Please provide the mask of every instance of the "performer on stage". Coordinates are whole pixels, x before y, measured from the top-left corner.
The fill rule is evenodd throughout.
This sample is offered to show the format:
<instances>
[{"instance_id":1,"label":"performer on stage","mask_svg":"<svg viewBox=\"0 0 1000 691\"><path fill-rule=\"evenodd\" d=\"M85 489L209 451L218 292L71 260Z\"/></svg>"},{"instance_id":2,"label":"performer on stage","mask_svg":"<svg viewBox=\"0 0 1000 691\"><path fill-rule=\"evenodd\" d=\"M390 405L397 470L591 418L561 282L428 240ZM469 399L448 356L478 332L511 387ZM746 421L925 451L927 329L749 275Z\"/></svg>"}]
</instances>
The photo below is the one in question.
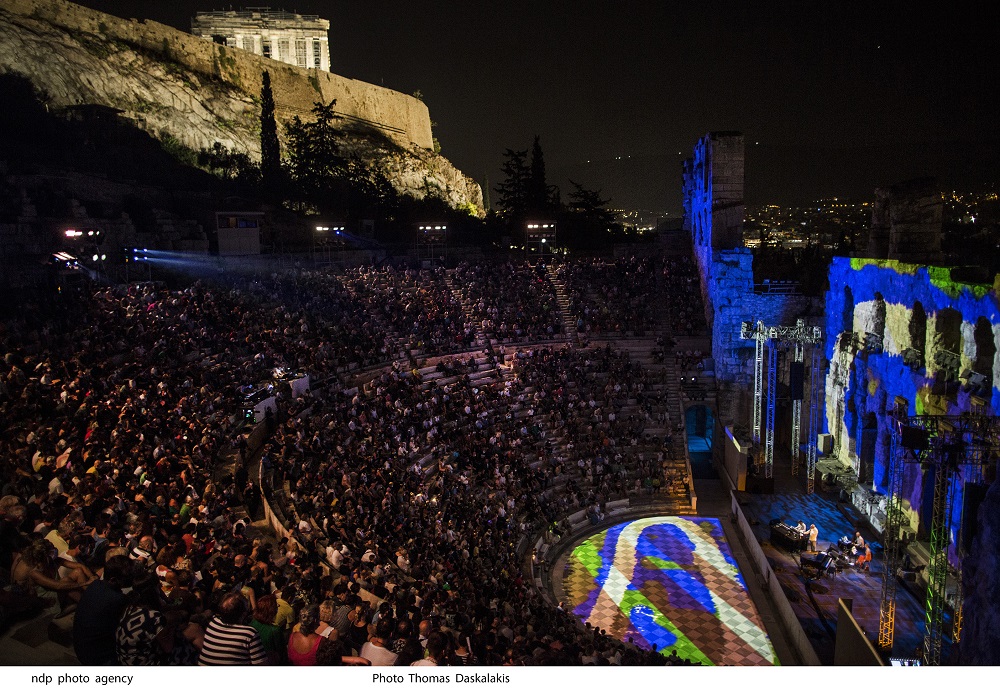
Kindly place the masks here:
<instances>
[{"instance_id":1,"label":"performer on stage","mask_svg":"<svg viewBox=\"0 0 1000 691\"><path fill-rule=\"evenodd\" d=\"M818 530L815 524L810 524L808 533L809 541L809 550L812 552L817 552L818 550L817 544L818 536Z\"/></svg>"}]
</instances>

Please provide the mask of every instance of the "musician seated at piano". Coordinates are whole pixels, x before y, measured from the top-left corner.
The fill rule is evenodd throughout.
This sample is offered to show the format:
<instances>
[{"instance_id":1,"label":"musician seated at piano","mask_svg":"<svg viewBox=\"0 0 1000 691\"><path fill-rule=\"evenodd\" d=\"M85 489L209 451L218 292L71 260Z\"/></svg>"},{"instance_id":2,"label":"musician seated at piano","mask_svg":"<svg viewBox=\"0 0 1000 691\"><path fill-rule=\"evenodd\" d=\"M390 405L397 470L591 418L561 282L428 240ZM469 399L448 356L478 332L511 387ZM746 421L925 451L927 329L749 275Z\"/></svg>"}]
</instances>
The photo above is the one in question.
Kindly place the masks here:
<instances>
[{"instance_id":1,"label":"musician seated at piano","mask_svg":"<svg viewBox=\"0 0 1000 691\"><path fill-rule=\"evenodd\" d=\"M800 535L805 536L808 531L806 524L800 519L795 527L795 529Z\"/></svg>"},{"instance_id":2,"label":"musician seated at piano","mask_svg":"<svg viewBox=\"0 0 1000 691\"><path fill-rule=\"evenodd\" d=\"M853 542L854 548L859 552L864 552L866 544L864 538L861 536L860 531L856 531L855 536Z\"/></svg>"}]
</instances>

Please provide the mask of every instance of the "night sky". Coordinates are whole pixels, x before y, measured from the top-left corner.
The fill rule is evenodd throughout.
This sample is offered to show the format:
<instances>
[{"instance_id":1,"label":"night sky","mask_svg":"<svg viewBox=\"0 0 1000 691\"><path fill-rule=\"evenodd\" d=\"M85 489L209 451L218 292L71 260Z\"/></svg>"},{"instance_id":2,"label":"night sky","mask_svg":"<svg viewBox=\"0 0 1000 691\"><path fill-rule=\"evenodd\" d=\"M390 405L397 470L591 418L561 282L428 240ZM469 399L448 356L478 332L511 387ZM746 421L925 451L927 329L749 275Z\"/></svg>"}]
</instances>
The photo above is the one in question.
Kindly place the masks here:
<instances>
[{"instance_id":1,"label":"night sky","mask_svg":"<svg viewBox=\"0 0 1000 691\"><path fill-rule=\"evenodd\" d=\"M874 186L928 174L938 176L944 185L972 190L996 183L1000 169L1000 109L998 25L986 2L960 9L956 3L920 3L820 1L773 3L701 0L629 2L514 0L492 2L292 0L284 5L272 0L271 7L329 18L332 71L408 93L419 90L428 106L443 153L468 175L496 186L504 148L529 148L535 134L540 135L551 182L563 186L567 177L604 191L615 206L680 213L680 165L699 136L710 130L741 130L747 141L746 201L788 203L835 195L866 199ZM195 10L240 8L238 4L205 0L84 0L82 4L125 17L146 17L187 31Z\"/></svg>"}]
</instances>

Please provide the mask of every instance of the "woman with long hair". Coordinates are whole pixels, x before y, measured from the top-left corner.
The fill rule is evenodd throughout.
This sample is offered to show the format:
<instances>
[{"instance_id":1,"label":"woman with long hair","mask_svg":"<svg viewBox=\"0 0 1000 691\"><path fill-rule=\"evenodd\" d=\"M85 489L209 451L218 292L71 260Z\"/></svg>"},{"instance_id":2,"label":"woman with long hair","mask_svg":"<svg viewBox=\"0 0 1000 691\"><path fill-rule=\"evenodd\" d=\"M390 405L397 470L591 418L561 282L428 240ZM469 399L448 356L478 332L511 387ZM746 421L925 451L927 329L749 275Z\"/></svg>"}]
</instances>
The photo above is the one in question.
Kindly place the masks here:
<instances>
[{"instance_id":1,"label":"woman with long hair","mask_svg":"<svg viewBox=\"0 0 1000 691\"><path fill-rule=\"evenodd\" d=\"M58 559L55 548L50 541L40 537L27 547L12 563L9 590L12 594L27 597L36 595L36 586L56 592L62 609L60 616L67 615L74 610L82 595L84 589L97 578L80 563L73 567L74 562L64 562ZM57 575L60 564L67 566L71 569L65 578L61 578Z\"/></svg>"},{"instance_id":2,"label":"woman with long hair","mask_svg":"<svg viewBox=\"0 0 1000 691\"><path fill-rule=\"evenodd\" d=\"M312 607L305 607L299 614L299 628L291 634L287 648L289 661L292 665L301 666L316 666L316 655L320 645L324 638L315 632L319 622L318 611Z\"/></svg>"}]
</instances>

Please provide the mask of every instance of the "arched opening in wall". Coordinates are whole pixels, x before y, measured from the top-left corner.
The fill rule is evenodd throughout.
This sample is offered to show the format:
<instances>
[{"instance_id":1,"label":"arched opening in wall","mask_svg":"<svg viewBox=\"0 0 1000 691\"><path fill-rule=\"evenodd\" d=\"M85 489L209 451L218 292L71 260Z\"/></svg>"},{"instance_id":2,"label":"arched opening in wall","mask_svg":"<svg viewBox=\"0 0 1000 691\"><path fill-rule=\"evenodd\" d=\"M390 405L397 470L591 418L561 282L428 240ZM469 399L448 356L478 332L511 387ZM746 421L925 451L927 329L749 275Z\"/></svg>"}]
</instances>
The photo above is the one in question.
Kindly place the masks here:
<instances>
[{"instance_id":1,"label":"arched opening in wall","mask_svg":"<svg viewBox=\"0 0 1000 691\"><path fill-rule=\"evenodd\" d=\"M710 408L704 405L696 405L687 409L685 413L685 421L687 437L687 446L693 477L697 479L717 479L718 475L715 471L712 462L712 453L715 421L714 416Z\"/></svg>"},{"instance_id":2,"label":"arched opening in wall","mask_svg":"<svg viewBox=\"0 0 1000 691\"><path fill-rule=\"evenodd\" d=\"M944 308L935 314L935 325L931 350L934 365L939 369L946 380L955 380L958 376L962 339L961 331L962 317L960 312L951 308Z\"/></svg>"},{"instance_id":3,"label":"arched opening in wall","mask_svg":"<svg viewBox=\"0 0 1000 691\"><path fill-rule=\"evenodd\" d=\"M974 329L974 337L976 349L976 355L973 368L975 373L984 376L982 385L988 389L992 389L994 362L997 350L992 325L986 317L981 316L977 319Z\"/></svg>"},{"instance_id":4,"label":"arched opening in wall","mask_svg":"<svg viewBox=\"0 0 1000 691\"><path fill-rule=\"evenodd\" d=\"M871 485L874 477L874 471L878 433L878 420L875 412L870 412L863 416L860 437L861 441L859 453L858 483L867 486Z\"/></svg>"},{"instance_id":5,"label":"arched opening in wall","mask_svg":"<svg viewBox=\"0 0 1000 691\"><path fill-rule=\"evenodd\" d=\"M915 301L911 311L911 316L908 326L910 341L910 346L904 353L904 363L915 370L923 369L925 364L927 317L921 301Z\"/></svg>"},{"instance_id":6,"label":"arched opening in wall","mask_svg":"<svg viewBox=\"0 0 1000 691\"><path fill-rule=\"evenodd\" d=\"M844 301L841 316L841 320L840 333L848 333L853 332L854 326L854 314L855 306L853 293L850 287L845 286L844 291Z\"/></svg>"},{"instance_id":7,"label":"arched opening in wall","mask_svg":"<svg viewBox=\"0 0 1000 691\"><path fill-rule=\"evenodd\" d=\"M872 320L872 332L876 337L877 343L881 345L884 339L886 316L886 303L881 293L875 292L875 301Z\"/></svg>"}]
</instances>

